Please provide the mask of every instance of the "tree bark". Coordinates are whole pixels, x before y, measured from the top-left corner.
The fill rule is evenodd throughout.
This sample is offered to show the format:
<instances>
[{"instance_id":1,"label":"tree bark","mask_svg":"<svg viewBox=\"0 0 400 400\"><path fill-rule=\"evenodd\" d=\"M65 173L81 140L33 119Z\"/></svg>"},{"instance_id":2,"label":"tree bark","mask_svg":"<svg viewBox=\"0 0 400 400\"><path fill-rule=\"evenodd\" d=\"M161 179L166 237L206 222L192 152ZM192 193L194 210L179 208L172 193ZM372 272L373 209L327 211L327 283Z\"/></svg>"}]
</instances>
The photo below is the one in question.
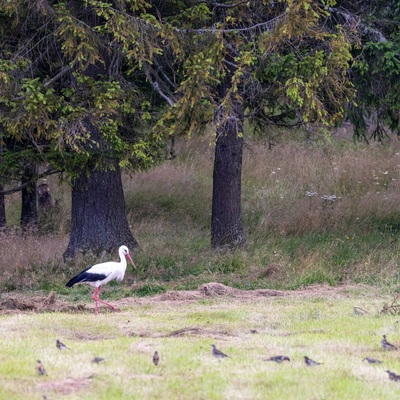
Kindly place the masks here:
<instances>
[{"instance_id":1,"label":"tree bark","mask_svg":"<svg viewBox=\"0 0 400 400\"><path fill-rule=\"evenodd\" d=\"M234 112L218 130L216 143L213 176L212 214L211 219L211 244L213 248L224 247L237 248L245 245L246 239L243 230L241 215L241 178L243 146L243 116L244 112L243 105L240 101L234 100Z\"/></svg>"},{"instance_id":2,"label":"tree bark","mask_svg":"<svg viewBox=\"0 0 400 400\"><path fill-rule=\"evenodd\" d=\"M0 231L4 230L6 228L7 222L6 218L5 201L5 196L4 194L0 194ZM0 192L4 190L4 189L3 185L0 185Z\"/></svg>"},{"instance_id":3,"label":"tree bark","mask_svg":"<svg viewBox=\"0 0 400 400\"><path fill-rule=\"evenodd\" d=\"M115 170L94 171L89 176L84 172L73 182L72 195L71 226L70 240L63 259L74 257L78 250L100 253L104 251L109 252L122 245L127 245L130 249L139 247L129 228L125 212L125 203L120 170L116 160L114 164Z\"/></svg>"},{"instance_id":4,"label":"tree bark","mask_svg":"<svg viewBox=\"0 0 400 400\"><path fill-rule=\"evenodd\" d=\"M30 181L32 182L23 188L21 192L22 204L21 210L20 225L23 230L34 229L37 227L37 222L38 218L37 213L37 204L36 183L35 178L37 175L37 168L34 164L30 164L25 166L23 176L20 183L24 184Z\"/></svg>"},{"instance_id":5,"label":"tree bark","mask_svg":"<svg viewBox=\"0 0 400 400\"><path fill-rule=\"evenodd\" d=\"M0 194L0 231L5 229L7 224L6 216L5 203L5 196L4 194ZM2 163L3 159L3 145L2 140L0 142L0 163ZM4 186L0 184L0 192L4 191ZM1 137L0 140L4 138Z\"/></svg>"}]
</instances>

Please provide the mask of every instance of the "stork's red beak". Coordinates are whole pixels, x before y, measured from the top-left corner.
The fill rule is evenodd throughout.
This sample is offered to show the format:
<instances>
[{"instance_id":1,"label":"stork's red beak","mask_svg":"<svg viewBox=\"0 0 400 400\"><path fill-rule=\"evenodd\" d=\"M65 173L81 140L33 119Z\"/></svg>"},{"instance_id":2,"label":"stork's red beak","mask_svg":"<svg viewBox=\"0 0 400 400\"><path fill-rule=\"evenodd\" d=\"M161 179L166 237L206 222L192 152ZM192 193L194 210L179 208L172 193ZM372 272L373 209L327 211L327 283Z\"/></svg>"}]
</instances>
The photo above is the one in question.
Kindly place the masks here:
<instances>
[{"instance_id":1,"label":"stork's red beak","mask_svg":"<svg viewBox=\"0 0 400 400\"><path fill-rule=\"evenodd\" d=\"M136 267L129 253L128 254L127 252L126 257L128 257L128 258L132 264L135 269L136 269Z\"/></svg>"}]
</instances>

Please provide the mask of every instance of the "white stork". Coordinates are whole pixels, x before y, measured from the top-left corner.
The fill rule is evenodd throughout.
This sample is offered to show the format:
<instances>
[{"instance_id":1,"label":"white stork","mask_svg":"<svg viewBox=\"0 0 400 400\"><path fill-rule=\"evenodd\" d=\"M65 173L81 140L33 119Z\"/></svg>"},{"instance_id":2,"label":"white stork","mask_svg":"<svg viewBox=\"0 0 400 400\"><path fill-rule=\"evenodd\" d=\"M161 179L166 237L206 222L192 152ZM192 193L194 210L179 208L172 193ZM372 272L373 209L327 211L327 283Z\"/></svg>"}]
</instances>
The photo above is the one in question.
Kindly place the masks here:
<instances>
[{"instance_id":1,"label":"white stork","mask_svg":"<svg viewBox=\"0 0 400 400\"><path fill-rule=\"evenodd\" d=\"M66 285L67 287L71 287L75 284L82 283L87 283L95 288L92 297L96 305L96 315L98 312L98 302L103 303L115 311L119 310L110 304L99 299L100 290L103 285L115 279L121 282L124 277L127 265L126 257L129 259L135 269L137 269L130 255L128 248L123 245L119 249L120 262L108 262L97 264L86 269L76 276L71 279Z\"/></svg>"}]
</instances>

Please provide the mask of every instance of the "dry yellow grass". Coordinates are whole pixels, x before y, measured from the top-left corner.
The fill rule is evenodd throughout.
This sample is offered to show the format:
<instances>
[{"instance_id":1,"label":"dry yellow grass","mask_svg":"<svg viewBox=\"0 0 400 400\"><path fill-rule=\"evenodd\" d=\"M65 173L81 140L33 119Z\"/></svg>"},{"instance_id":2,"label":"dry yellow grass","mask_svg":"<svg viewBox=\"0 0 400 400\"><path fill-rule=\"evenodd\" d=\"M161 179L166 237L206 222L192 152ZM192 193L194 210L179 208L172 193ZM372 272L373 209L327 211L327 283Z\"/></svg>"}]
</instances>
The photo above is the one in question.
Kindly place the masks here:
<instances>
[{"instance_id":1,"label":"dry yellow grass","mask_svg":"<svg viewBox=\"0 0 400 400\"><path fill-rule=\"evenodd\" d=\"M269 151L266 146L252 145L246 155L243 177L245 198L243 205L246 213L258 212L262 213L259 223L265 229L272 229L282 233L305 233L315 230L329 230L350 221L355 224L367 220L372 216L378 220L394 214L400 215L400 202L398 196L400 181L400 142L395 140L385 146L375 144L368 146L361 144L356 145L342 139L342 144L336 142L332 144L311 144L291 143L275 146ZM320 197L336 195L336 201L324 200ZM306 192L315 194L307 197Z\"/></svg>"}]
</instances>

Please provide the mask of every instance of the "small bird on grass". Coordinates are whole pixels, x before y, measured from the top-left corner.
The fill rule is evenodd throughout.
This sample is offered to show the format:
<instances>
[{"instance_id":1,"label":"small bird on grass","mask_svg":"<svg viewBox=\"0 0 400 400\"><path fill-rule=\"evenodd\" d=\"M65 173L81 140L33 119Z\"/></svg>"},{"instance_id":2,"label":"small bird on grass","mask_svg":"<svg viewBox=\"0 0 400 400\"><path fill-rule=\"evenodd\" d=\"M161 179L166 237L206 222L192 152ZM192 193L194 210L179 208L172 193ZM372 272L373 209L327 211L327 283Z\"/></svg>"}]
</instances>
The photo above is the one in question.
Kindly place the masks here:
<instances>
[{"instance_id":1,"label":"small bird on grass","mask_svg":"<svg viewBox=\"0 0 400 400\"><path fill-rule=\"evenodd\" d=\"M313 360L306 356L304 356L304 359L307 366L315 366L323 364Z\"/></svg>"},{"instance_id":2,"label":"small bird on grass","mask_svg":"<svg viewBox=\"0 0 400 400\"><path fill-rule=\"evenodd\" d=\"M368 311L360 307L356 306L353 307L354 314L363 316L367 314L368 313L369 313Z\"/></svg>"},{"instance_id":3,"label":"small bird on grass","mask_svg":"<svg viewBox=\"0 0 400 400\"><path fill-rule=\"evenodd\" d=\"M158 351L155 351L153 356L153 360L152 358L154 365L156 365L157 366L160 360L160 357Z\"/></svg>"},{"instance_id":4,"label":"small bird on grass","mask_svg":"<svg viewBox=\"0 0 400 400\"><path fill-rule=\"evenodd\" d=\"M396 374L396 373L389 370L386 370L386 371L388 374L390 380L399 381L400 381L400 375Z\"/></svg>"},{"instance_id":5,"label":"small bird on grass","mask_svg":"<svg viewBox=\"0 0 400 400\"><path fill-rule=\"evenodd\" d=\"M217 358L222 358L229 357L229 356L225 354L221 351L217 349L215 345L213 343L212 348L212 354Z\"/></svg>"},{"instance_id":6,"label":"small bird on grass","mask_svg":"<svg viewBox=\"0 0 400 400\"><path fill-rule=\"evenodd\" d=\"M69 349L70 351L70 348L68 347L58 339L56 341L56 347L60 350L64 350Z\"/></svg>"},{"instance_id":7,"label":"small bird on grass","mask_svg":"<svg viewBox=\"0 0 400 400\"><path fill-rule=\"evenodd\" d=\"M380 360L368 357L366 357L362 360L365 361L366 361L370 364L376 364L374 363L379 364L383 362L381 361Z\"/></svg>"},{"instance_id":8,"label":"small bird on grass","mask_svg":"<svg viewBox=\"0 0 400 400\"><path fill-rule=\"evenodd\" d=\"M383 335L383 338L381 342L382 347L386 350L396 350L397 348L392 344L387 341L386 336L387 335Z\"/></svg>"},{"instance_id":9,"label":"small bird on grass","mask_svg":"<svg viewBox=\"0 0 400 400\"><path fill-rule=\"evenodd\" d=\"M44 367L40 360L37 360L36 367L36 371L38 374L39 375L44 376L42 375L47 375L47 372L46 372Z\"/></svg>"},{"instance_id":10,"label":"small bird on grass","mask_svg":"<svg viewBox=\"0 0 400 400\"><path fill-rule=\"evenodd\" d=\"M92 362L95 363L99 364L100 363L104 361L105 359L101 357L96 356L96 357L93 358Z\"/></svg>"},{"instance_id":11,"label":"small bird on grass","mask_svg":"<svg viewBox=\"0 0 400 400\"><path fill-rule=\"evenodd\" d=\"M274 361L278 363L281 363L286 360L290 362L290 358L286 356L280 355L276 356L274 356L267 359L265 360L268 361Z\"/></svg>"}]
</instances>

